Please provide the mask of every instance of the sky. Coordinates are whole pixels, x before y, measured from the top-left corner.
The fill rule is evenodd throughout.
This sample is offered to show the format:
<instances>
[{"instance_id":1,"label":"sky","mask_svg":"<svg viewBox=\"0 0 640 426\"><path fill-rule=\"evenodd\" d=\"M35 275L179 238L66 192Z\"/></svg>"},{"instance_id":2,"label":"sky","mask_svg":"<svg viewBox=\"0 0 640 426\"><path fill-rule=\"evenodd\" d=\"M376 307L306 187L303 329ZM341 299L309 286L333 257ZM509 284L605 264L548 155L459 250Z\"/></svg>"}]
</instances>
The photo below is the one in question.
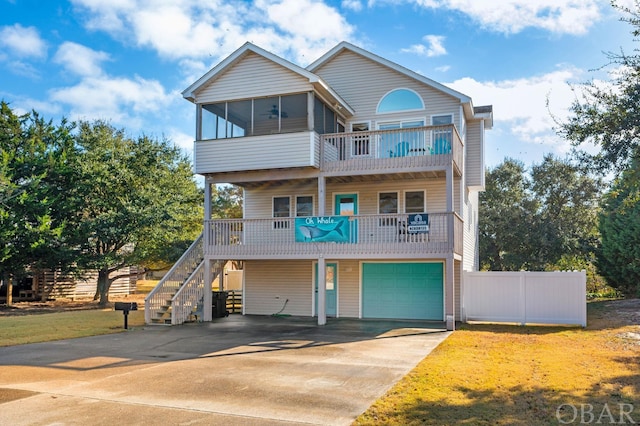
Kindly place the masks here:
<instances>
[{"instance_id":1,"label":"sky","mask_svg":"<svg viewBox=\"0 0 640 426\"><path fill-rule=\"evenodd\" d=\"M509 157L529 165L540 163L547 152L562 158L571 148L553 129L571 114L569 108L581 84L589 80L608 81L607 52L634 51L632 27L619 19L623 16L605 0L242 0L0 0L0 98L19 114L33 110L58 124L63 116L69 120L106 120L132 137L143 135L171 140L191 157L195 132L195 106L183 98L180 92L247 41L305 68L341 41L349 42L439 82L472 98L474 106L493 105L494 127L486 132L485 163L491 169ZM633 0L619 0L618 5L634 7Z\"/></svg>"}]
</instances>

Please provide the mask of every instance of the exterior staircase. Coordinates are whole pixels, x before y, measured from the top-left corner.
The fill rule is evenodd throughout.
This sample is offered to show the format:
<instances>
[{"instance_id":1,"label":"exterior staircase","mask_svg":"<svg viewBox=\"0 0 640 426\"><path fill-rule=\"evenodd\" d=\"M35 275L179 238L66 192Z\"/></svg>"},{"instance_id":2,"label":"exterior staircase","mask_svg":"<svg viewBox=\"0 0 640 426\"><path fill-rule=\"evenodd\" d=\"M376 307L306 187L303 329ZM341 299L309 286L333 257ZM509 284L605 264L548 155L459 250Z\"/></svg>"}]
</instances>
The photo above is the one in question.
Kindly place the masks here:
<instances>
[{"instance_id":1,"label":"exterior staircase","mask_svg":"<svg viewBox=\"0 0 640 426\"><path fill-rule=\"evenodd\" d=\"M205 287L203 234L201 234L175 264L145 299L145 324L179 325L191 319L195 312L202 312L203 308L204 292ZM220 271L214 271L215 275Z\"/></svg>"}]
</instances>

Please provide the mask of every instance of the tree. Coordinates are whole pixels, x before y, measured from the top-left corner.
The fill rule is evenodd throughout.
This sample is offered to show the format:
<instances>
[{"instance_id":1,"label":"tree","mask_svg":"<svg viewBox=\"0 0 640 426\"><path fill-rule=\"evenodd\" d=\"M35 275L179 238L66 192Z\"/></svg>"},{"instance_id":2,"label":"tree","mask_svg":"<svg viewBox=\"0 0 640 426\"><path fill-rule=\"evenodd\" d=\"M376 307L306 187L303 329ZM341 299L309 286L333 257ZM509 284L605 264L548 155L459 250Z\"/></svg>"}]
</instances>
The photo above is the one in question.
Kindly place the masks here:
<instances>
[{"instance_id":1,"label":"tree","mask_svg":"<svg viewBox=\"0 0 640 426\"><path fill-rule=\"evenodd\" d=\"M620 177L615 180L611 189L605 196L602 205L602 211L600 215L600 231L602 235L602 248L598 253L598 269L610 285L620 291L623 295L633 297L640 297L640 155L636 154L632 160L630 167L622 173Z\"/></svg>"},{"instance_id":2,"label":"tree","mask_svg":"<svg viewBox=\"0 0 640 426\"><path fill-rule=\"evenodd\" d=\"M121 276L113 274L123 267L135 265L148 270L175 260L202 229L203 205L202 192L196 186L188 159L166 141L157 141L144 136L134 140L125 136L124 131L116 129L104 122L98 121L93 123L81 122L76 140L80 153L81 176L78 185L82 206L74 238L82 250L78 262L81 268L98 270L98 283L96 296L100 299L99 305L105 305L108 301L108 291L113 281Z\"/></svg>"},{"instance_id":3,"label":"tree","mask_svg":"<svg viewBox=\"0 0 640 426\"><path fill-rule=\"evenodd\" d=\"M502 164L486 173L486 191L480 195L479 223L481 268L493 270L543 270L551 268L562 260L565 265L569 259L592 262L598 241L597 224L597 208L601 185L599 180L591 176L586 169L566 160L560 160L548 154L541 163L532 165L530 175L525 169L523 163L507 158Z\"/></svg>"},{"instance_id":4,"label":"tree","mask_svg":"<svg viewBox=\"0 0 640 426\"><path fill-rule=\"evenodd\" d=\"M571 107L572 116L565 122L560 124L559 133L573 143L577 147L586 142L591 142L601 149L598 154L590 156L583 153L582 158L590 161L593 166L603 174L614 172L620 176L604 199L602 215L599 222L602 239L602 249L598 254L598 270L612 287L621 289L627 295L634 294L633 286L627 276L637 277L633 271L637 268L639 255L633 243L637 243L630 231L636 229L640 200L633 193L640 184L638 157L640 153L640 55L635 48L632 54L627 54L623 51L607 54L608 65L615 67L614 77L608 84L589 82L582 85L580 94ZM613 5L626 15L621 19L630 24L635 41L640 35L640 3L636 0L634 9Z\"/></svg>"},{"instance_id":5,"label":"tree","mask_svg":"<svg viewBox=\"0 0 640 426\"><path fill-rule=\"evenodd\" d=\"M503 163L491 170L487 171L485 191L480 194L479 221L479 244L481 268L491 270L519 270L528 267L531 259L534 222L536 218L534 214L538 208L536 200L532 199L529 190L530 185L525 176L524 163L511 159L506 159Z\"/></svg>"},{"instance_id":6,"label":"tree","mask_svg":"<svg viewBox=\"0 0 640 426\"><path fill-rule=\"evenodd\" d=\"M35 112L18 117L6 102L0 102L0 273L7 284L8 304L11 300L11 282L26 275L28 270L47 268L69 270L72 264L73 250L67 243L67 230L74 212L62 201L70 193L69 184L74 178L74 171L71 164L76 153L72 134L73 127L64 120L57 126L44 120Z\"/></svg>"},{"instance_id":7,"label":"tree","mask_svg":"<svg viewBox=\"0 0 640 426\"><path fill-rule=\"evenodd\" d=\"M212 195L212 216L215 218L243 218L243 206L242 202L243 198L243 191L241 187L233 185L221 185L213 188Z\"/></svg>"},{"instance_id":8,"label":"tree","mask_svg":"<svg viewBox=\"0 0 640 426\"><path fill-rule=\"evenodd\" d=\"M603 185L602 180L592 175L587 168L566 160L561 160L548 153L540 164L534 164L531 169L531 188L533 195L540 203L538 214L538 257L540 265L555 265L562 258L570 258L581 259L589 263L594 261L594 255L599 243L599 235L597 227L598 206Z\"/></svg>"},{"instance_id":9,"label":"tree","mask_svg":"<svg viewBox=\"0 0 640 426\"><path fill-rule=\"evenodd\" d=\"M612 80L606 83L591 81L581 85L581 90L575 90L577 97L570 109L572 113L567 121L559 124L558 133L577 147L589 141L599 147L600 151L594 155L581 154L583 159L588 160L600 171L605 172L612 170L618 172L627 168L634 153L640 145L640 57L636 48L630 56L623 51L619 53L607 52L608 65L615 67ZM635 41L640 34L640 2L636 0L634 9L621 7L613 3L614 7L626 14L622 19L633 27L632 34Z\"/></svg>"}]
</instances>

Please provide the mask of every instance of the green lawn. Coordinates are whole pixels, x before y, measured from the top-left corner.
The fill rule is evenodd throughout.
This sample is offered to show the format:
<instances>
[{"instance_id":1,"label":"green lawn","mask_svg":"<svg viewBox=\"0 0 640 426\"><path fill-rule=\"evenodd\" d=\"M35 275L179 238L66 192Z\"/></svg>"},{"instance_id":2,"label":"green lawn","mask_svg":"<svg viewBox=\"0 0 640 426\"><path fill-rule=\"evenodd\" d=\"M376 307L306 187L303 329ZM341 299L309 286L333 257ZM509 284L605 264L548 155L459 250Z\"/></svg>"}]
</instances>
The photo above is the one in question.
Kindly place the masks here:
<instances>
[{"instance_id":1,"label":"green lawn","mask_svg":"<svg viewBox=\"0 0 640 426\"><path fill-rule=\"evenodd\" d=\"M640 327L637 320L640 316L640 303L636 303L636 318L631 320L618 314L615 302L598 302L588 304L588 328L529 327L490 325L464 325L439 346L410 373L355 421L357 425L381 424L388 425L530 425L564 424L576 415L578 425L583 417L588 424L590 406L594 425L599 418L602 424L620 424L620 420L640 422Z\"/></svg>"},{"instance_id":2,"label":"green lawn","mask_svg":"<svg viewBox=\"0 0 640 426\"><path fill-rule=\"evenodd\" d=\"M0 317L0 346L7 346L98 335L122 332L124 323L123 313L112 309L90 309L64 312ZM144 326L144 310L130 312L128 316L128 328Z\"/></svg>"}]
</instances>

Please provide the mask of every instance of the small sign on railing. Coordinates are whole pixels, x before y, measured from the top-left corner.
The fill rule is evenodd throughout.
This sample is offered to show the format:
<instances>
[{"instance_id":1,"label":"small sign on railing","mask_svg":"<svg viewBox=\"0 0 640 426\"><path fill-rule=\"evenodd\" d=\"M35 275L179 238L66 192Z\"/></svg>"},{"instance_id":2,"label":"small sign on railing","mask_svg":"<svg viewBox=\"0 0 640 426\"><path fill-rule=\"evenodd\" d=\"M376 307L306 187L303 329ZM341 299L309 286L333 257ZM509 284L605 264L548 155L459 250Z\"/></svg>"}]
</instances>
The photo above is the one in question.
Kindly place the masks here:
<instances>
[{"instance_id":1,"label":"small sign on railing","mask_svg":"<svg viewBox=\"0 0 640 426\"><path fill-rule=\"evenodd\" d=\"M350 235L349 218L346 216L325 216L321 217L307 217L295 219L295 242L333 242L348 243L350 240Z\"/></svg>"},{"instance_id":2,"label":"small sign on railing","mask_svg":"<svg viewBox=\"0 0 640 426\"><path fill-rule=\"evenodd\" d=\"M407 233L412 234L424 234L429 232L429 225L428 214L424 213L419 214L411 214L408 216Z\"/></svg>"}]
</instances>

